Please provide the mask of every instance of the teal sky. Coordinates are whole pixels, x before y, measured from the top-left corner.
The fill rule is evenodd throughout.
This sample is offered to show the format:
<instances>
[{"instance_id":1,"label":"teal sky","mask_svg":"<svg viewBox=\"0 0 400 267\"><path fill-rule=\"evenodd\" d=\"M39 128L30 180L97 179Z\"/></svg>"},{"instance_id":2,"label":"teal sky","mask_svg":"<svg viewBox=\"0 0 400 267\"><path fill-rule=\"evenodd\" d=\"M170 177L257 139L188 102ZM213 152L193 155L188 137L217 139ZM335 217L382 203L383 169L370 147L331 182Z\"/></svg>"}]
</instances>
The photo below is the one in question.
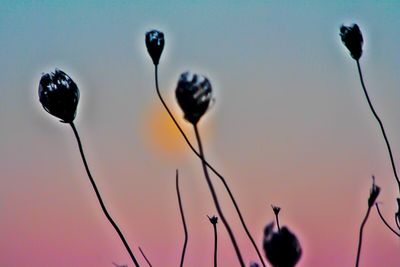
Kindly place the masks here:
<instances>
[{"instance_id":1,"label":"teal sky","mask_svg":"<svg viewBox=\"0 0 400 267\"><path fill-rule=\"evenodd\" d=\"M352 266L355 258L358 226L365 211L372 173L382 189L383 212L391 219L396 209L395 200L397 194L384 142L362 94L355 63L340 42L339 25L356 22L360 25L365 41L361 62L370 96L386 127L396 159L400 159L400 74L400 1L252 1L83 1L5 1L0 6L0 226L0 266L112 266L110 262L129 263L128 256L101 213L86 177L71 130L45 112L38 101L37 90L41 73L59 67L71 76L80 88L81 96L76 121L92 171L111 213L122 227L139 258L137 246L141 245L157 266L175 266L179 258L183 235L179 219L173 179L176 167L181 170L183 198L191 233L188 250L188 266L210 266L212 251L207 250L212 244L211 228L204 215L215 213L198 161L184 145L176 131L169 136L158 123L167 121L155 92L153 66L144 44L144 32L154 28L162 30L167 38L160 64L160 89L178 117L182 115L173 96L179 73L190 70L206 75L212 83L216 102L200 123L208 159L227 177L253 234L260 243L264 225L273 219L269 204L282 205L282 222L299 235L305 252L299 267L336 266ZM398 240L390 234L373 213L367 226L361 266L397 266L400 261ZM243 233L222 187L217 185L221 200L237 234L247 262L257 259ZM232 249L221 223L220 228L220 266L232 266L236 264ZM192 129L182 121L188 134L192 136ZM342 234L333 233L331 229L340 229Z\"/></svg>"}]
</instances>

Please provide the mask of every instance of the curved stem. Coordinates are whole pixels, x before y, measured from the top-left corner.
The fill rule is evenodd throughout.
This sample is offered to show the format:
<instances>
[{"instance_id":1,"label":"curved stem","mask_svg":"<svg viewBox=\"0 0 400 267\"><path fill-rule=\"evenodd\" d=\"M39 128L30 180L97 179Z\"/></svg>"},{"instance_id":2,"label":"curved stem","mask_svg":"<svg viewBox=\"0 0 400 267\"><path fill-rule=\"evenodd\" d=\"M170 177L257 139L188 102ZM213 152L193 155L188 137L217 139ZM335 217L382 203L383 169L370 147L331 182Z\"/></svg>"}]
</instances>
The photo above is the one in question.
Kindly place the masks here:
<instances>
[{"instance_id":1,"label":"curved stem","mask_svg":"<svg viewBox=\"0 0 400 267\"><path fill-rule=\"evenodd\" d=\"M378 203L375 203L376 208L379 216L385 225L395 234L400 237L400 234L395 231L387 222L384 218L380 211Z\"/></svg>"},{"instance_id":2,"label":"curved stem","mask_svg":"<svg viewBox=\"0 0 400 267\"><path fill-rule=\"evenodd\" d=\"M245 230L246 234L253 246L263 266L266 267L264 260L245 222L239 207L224 177L211 165L205 160L201 156L193 146L175 118L165 102L160 92L158 82L158 67L156 64L155 69L155 82L156 90L157 94L165 109L174 123L184 139L187 144L196 156L203 161L206 166L216 175L218 176L227 191L237 213L243 228Z\"/></svg>"},{"instance_id":3,"label":"curved stem","mask_svg":"<svg viewBox=\"0 0 400 267\"><path fill-rule=\"evenodd\" d=\"M360 66L359 60L356 60L360 79L362 87L366 97L369 106L373 114L379 125L383 135L388 151L394 175L398 185L399 191L400 194L400 181L397 172L396 167L394 162L394 158L392 152L391 147L386 134L385 129L382 122L380 118L376 112L369 97L367 90L365 86L361 69L361 64Z\"/></svg>"},{"instance_id":4,"label":"curved stem","mask_svg":"<svg viewBox=\"0 0 400 267\"><path fill-rule=\"evenodd\" d=\"M363 229L369 216L371 208L372 207L368 206L368 209L366 214L364 218L360 227L359 236L358 248L357 252L356 265L354 266L358 267L359 265L359 261L360 257L361 249L363 234Z\"/></svg>"},{"instance_id":5,"label":"curved stem","mask_svg":"<svg viewBox=\"0 0 400 267\"><path fill-rule=\"evenodd\" d=\"M399 216L398 218L397 214L395 214L395 219L396 225L400 231Z\"/></svg>"},{"instance_id":6,"label":"curved stem","mask_svg":"<svg viewBox=\"0 0 400 267\"><path fill-rule=\"evenodd\" d=\"M213 185L211 180L209 176L207 167L205 163L205 159L201 140L198 130L198 128L196 124L194 124L194 129L199 148L200 154L202 161L202 165L204 174L209 188L215 205L219 216L221 219L227 231L235 250L237 256L241 266L244 267L245 265L239 248L233 233L229 224L225 218L221 208Z\"/></svg>"},{"instance_id":7,"label":"curved stem","mask_svg":"<svg viewBox=\"0 0 400 267\"><path fill-rule=\"evenodd\" d=\"M95 182L91 174L85 157L80 139L78 132L73 122L70 123L70 124L76 137L81 156L88 176L94 190L103 212L106 217L115 230L118 234L123 243L131 258L136 267L140 267L124 236L120 230L117 225L109 214L105 206L101 196L99 192Z\"/></svg>"},{"instance_id":8,"label":"curved stem","mask_svg":"<svg viewBox=\"0 0 400 267\"><path fill-rule=\"evenodd\" d=\"M184 262L185 253L187 245L188 239L188 233L185 219L184 214L184 212L181 199L179 187L179 174L177 169L176 171L176 188L179 206L182 222L184 230L185 240L184 238L184 243L182 251L180 263L180 267L182 267Z\"/></svg>"},{"instance_id":9,"label":"curved stem","mask_svg":"<svg viewBox=\"0 0 400 267\"><path fill-rule=\"evenodd\" d=\"M147 263L150 267L152 267L152 265L142 250L140 246L138 247L140 252Z\"/></svg>"}]
</instances>

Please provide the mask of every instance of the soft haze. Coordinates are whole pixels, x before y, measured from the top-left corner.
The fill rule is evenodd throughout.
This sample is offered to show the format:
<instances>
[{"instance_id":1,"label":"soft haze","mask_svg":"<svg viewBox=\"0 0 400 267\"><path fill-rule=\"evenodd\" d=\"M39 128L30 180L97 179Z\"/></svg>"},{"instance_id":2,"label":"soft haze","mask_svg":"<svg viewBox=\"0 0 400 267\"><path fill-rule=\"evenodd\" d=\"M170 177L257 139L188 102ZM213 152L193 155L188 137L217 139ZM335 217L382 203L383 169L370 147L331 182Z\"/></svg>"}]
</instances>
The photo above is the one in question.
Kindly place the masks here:
<instances>
[{"instance_id":1,"label":"soft haze","mask_svg":"<svg viewBox=\"0 0 400 267\"><path fill-rule=\"evenodd\" d=\"M187 266L212 266L213 231L206 215L216 214L199 161L186 146L164 112L155 92L153 65L144 45L144 32L154 28L165 32L166 44L159 66L161 91L177 116L182 117L173 95L179 73L189 70L206 75L213 85L216 102L200 122L207 158L228 180L250 229L261 248L263 227L274 219L270 204L282 206L280 221L298 235L304 251L299 267L331 267L354 266L359 226L366 211L372 173L382 190L380 197L382 211L392 224L396 208L397 189L384 142L366 102L358 79L356 65L340 41L339 28L342 23L358 22L365 38L364 53L361 61L371 98L386 127L397 164L400 159L400 54L400 1L318 1L224 1L84 1L5 1L0 7L0 266L16 267L31 266L113 266L112 262L131 265L130 259L121 242L102 213L85 172L72 130L44 111L38 100L37 91L41 73L58 67L70 75L80 88L81 98L75 123L80 133L91 170L110 212L121 228L138 259L145 264L136 246L141 246L155 266L178 266L184 237L179 213L174 181L176 168L180 169L182 198L189 229L189 240L186 258ZM382 224L374 209L366 225L360 266L400 266L399 240ZM258 259L218 178L213 176L225 212L232 223L247 263ZM219 266L237 266L237 260L223 225L219 224ZM194 141L192 128L182 120L185 130Z\"/></svg>"}]
</instances>

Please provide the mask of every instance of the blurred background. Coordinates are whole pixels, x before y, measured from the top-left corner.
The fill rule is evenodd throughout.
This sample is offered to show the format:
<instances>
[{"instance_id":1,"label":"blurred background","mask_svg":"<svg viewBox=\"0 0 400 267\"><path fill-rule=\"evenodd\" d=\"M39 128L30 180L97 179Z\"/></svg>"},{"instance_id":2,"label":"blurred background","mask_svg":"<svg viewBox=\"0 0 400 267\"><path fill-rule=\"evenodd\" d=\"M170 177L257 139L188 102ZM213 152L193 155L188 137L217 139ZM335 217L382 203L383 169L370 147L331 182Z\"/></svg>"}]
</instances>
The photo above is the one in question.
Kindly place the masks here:
<instances>
[{"instance_id":1,"label":"blurred background","mask_svg":"<svg viewBox=\"0 0 400 267\"><path fill-rule=\"evenodd\" d=\"M400 58L399 49L400 1L313 1L190 1L19 1L2 0L0 11L0 266L14 267L31 266L113 266L112 262L132 266L129 256L115 232L102 213L85 172L71 128L45 112L38 100L37 90L41 74L57 67L68 73L80 88L81 97L75 122L81 137L89 164L108 209L121 228L139 261L145 264L137 249L140 245L155 266L178 266L184 238L175 189L175 170L179 168L182 198L188 224L189 240L186 257L186 266L212 266L213 232L207 216L217 214L201 170L201 163L188 148L170 121L157 98L154 85L154 67L144 45L144 32L154 28L165 32L166 43L159 67L160 89L177 117L183 118L173 94L180 73L190 70L207 76L212 83L216 102L199 124L207 158L226 178L237 200L252 234L261 248L263 227L274 219L270 204L282 207L280 221L298 235L303 248L303 256L298 267L352 266L355 261L359 226L366 211L372 173L381 189L381 210L393 226L398 192L384 141L362 93L355 62L340 42L339 25L357 22L363 33L365 44L361 62L370 96L385 125L397 164L400 159ZM387 266L394 267L400 264L400 241L382 224L374 209L365 228L361 265L365 267ZM257 257L218 178L213 177L223 208L233 227L247 265ZM237 259L224 227L219 223L219 266L237 266ZM181 118L182 125L195 144L192 127Z\"/></svg>"}]
</instances>

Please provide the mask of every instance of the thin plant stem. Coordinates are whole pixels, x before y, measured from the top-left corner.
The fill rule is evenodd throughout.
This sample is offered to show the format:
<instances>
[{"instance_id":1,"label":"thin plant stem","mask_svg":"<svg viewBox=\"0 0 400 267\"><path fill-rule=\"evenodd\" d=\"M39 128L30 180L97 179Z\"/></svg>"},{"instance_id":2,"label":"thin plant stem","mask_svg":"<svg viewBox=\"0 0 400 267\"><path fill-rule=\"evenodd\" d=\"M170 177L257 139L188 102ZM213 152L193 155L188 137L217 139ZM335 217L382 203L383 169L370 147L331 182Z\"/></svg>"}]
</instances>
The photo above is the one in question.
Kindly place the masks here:
<instances>
[{"instance_id":1,"label":"thin plant stem","mask_svg":"<svg viewBox=\"0 0 400 267\"><path fill-rule=\"evenodd\" d=\"M180 194L179 183L179 174L177 169L176 171L176 188L179 206L181 216L184 232L185 237L181 257L180 263L180 267L182 267L184 263L184 259L187 245L188 239L188 234L185 217Z\"/></svg>"},{"instance_id":2,"label":"thin plant stem","mask_svg":"<svg viewBox=\"0 0 400 267\"><path fill-rule=\"evenodd\" d=\"M281 230L279 222L279 218L278 214L275 213L276 223L277 223L278 231L280 231Z\"/></svg>"},{"instance_id":3,"label":"thin plant stem","mask_svg":"<svg viewBox=\"0 0 400 267\"><path fill-rule=\"evenodd\" d=\"M382 122L380 118L376 112L369 97L364 81L362 73L361 66L359 60L356 60L359 75L361 84L367 100L369 106L373 114L379 125L383 135L386 144L390 159L394 175L398 185L399 191L400 194L400 180L397 173L396 167L394 162L394 158L392 152L391 147L386 134L385 129Z\"/></svg>"},{"instance_id":4,"label":"thin plant stem","mask_svg":"<svg viewBox=\"0 0 400 267\"><path fill-rule=\"evenodd\" d=\"M76 137L81 156L88 176L92 186L96 194L99 203L105 216L118 234L130 256L135 266L138 267L140 266L136 259L127 242L124 236L119 228L112 218L109 214L106 208L101 196L94 180L91 174L84 154L83 149L78 132L73 122L70 123L70 124Z\"/></svg>"},{"instance_id":5,"label":"thin plant stem","mask_svg":"<svg viewBox=\"0 0 400 267\"><path fill-rule=\"evenodd\" d=\"M140 252L147 263L150 267L152 267L152 264L151 263L142 250L140 246L138 247Z\"/></svg>"},{"instance_id":6,"label":"thin plant stem","mask_svg":"<svg viewBox=\"0 0 400 267\"><path fill-rule=\"evenodd\" d=\"M205 160L201 156L191 143L183 130L173 115L163 98L160 92L158 82L158 67L159 66L155 65L155 81L156 91L159 98L167 112L181 134L187 144L196 156L203 161L206 166L216 175L218 176L227 191L237 213L243 228L245 230L246 234L253 246L263 266L266 267L264 260L246 224L239 207L234 196L229 187L224 177L211 165Z\"/></svg>"},{"instance_id":7,"label":"thin plant stem","mask_svg":"<svg viewBox=\"0 0 400 267\"><path fill-rule=\"evenodd\" d=\"M237 256L241 266L244 267L245 265L239 248L236 240L229 224L225 218L219 203L218 198L211 180L209 176L207 167L205 163L205 159L202 144L197 125L195 123L194 125L194 129L199 148L200 154L202 161L202 165L204 174L209 188L215 205L219 216L221 219L227 231L235 250Z\"/></svg>"},{"instance_id":8,"label":"thin plant stem","mask_svg":"<svg viewBox=\"0 0 400 267\"><path fill-rule=\"evenodd\" d=\"M217 246L218 242L217 229L217 222L212 222L212 218L208 217L210 221L213 226L214 236L214 267L217 267L217 251L218 247Z\"/></svg>"},{"instance_id":9,"label":"thin plant stem","mask_svg":"<svg viewBox=\"0 0 400 267\"><path fill-rule=\"evenodd\" d=\"M369 216L371 210L371 206L368 206L368 209L366 214L364 218L360 227L359 236L358 247L357 252L356 265L354 266L358 267L359 266L359 262L360 258L361 250L363 235L363 230Z\"/></svg>"},{"instance_id":10,"label":"thin plant stem","mask_svg":"<svg viewBox=\"0 0 400 267\"><path fill-rule=\"evenodd\" d=\"M400 237L400 234L395 231L387 222L384 218L382 214L381 213L378 203L375 203L376 208L379 216L385 225L396 235Z\"/></svg>"}]
</instances>

